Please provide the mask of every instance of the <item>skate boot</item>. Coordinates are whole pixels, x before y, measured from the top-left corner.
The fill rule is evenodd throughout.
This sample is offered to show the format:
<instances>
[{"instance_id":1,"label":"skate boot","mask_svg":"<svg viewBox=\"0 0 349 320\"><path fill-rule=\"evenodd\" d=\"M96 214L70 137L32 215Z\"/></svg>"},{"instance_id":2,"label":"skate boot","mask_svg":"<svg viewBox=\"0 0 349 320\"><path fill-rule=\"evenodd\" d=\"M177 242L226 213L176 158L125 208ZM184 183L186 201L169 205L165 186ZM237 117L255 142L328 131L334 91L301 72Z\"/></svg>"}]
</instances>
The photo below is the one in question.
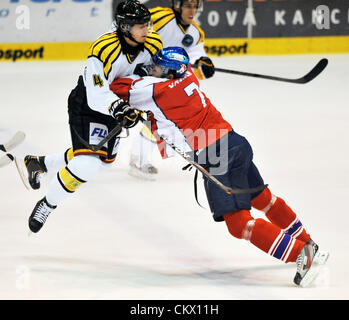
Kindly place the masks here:
<instances>
[{"instance_id":1,"label":"skate boot","mask_svg":"<svg viewBox=\"0 0 349 320\"><path fill-rule=\"evenodd\" d=\"M27 189L33 188L32 189L36 190L40 188L40 181L41 175L47 172L47 169L44 162L44 157L39 157L35 156L27 155L24 160L16 158L15 161L18 171L23 182Z\"/></svg>"},{"instance_id":2,"label":"skate boot","mask_svg":"<svg viewBox=\"0 0 349 320\"><path fill-rule=\"evenodd\" d=\"M39 201L38 201L29 218L29 227L32 232L36 233L41 229L49 215L57 206L51 206L47 201L45 197L44 198Z\"/></svg>"},{"instance_id":3,"label":"skate boot","mask_svg":"<svg viewBox=\"0 0 349 320\"><path fill-rule=\"evenodd\" d=\"M147 174L151 174L153 175L158 173L158 169L151 164L149 163L144 165L139 169L143 172Z\"/></svg>"},{"instance_id":4,"label":"skate boot","mask_svg":"<svg viewBox=\"0 0 349 320\"><path fill-rule=\"evenodd\" d=\"M301 252L297 258L296 262L297 266L297 270L296 274L294 278L294 283L299 286L303 287L307 287L311 285L318 275L321 269L321 266L327 261L329 254L328 252L323 252L319 251L319 247L314 241L309 239L302 249Z\"/></svg>"},{"instance_id":5,"label":"skate boot","mask_svg":"<svg viewBox=\"0 0 349 320\"><path fill-rule=\"evenodd\" d=\"M146 180L156 180L156 174L158 173L158 169L151 164L152 163L147 163L141 166L137 164L137 161L132 161L131 159L130 164L130 166L129 175L134 176L134 177Z\"/></svg>"},{"instance_id":6,"label":"skate boot","mask_svg":"<svg viewBox=\"0 0 349 320\"><path fill-rule=\"evenodd\" d=\"M28 175L28 180L31 187L35 190L39 189L40 187L40 175L48 171L44 163L44 157L39 157L28 155L24 158L24 162L27 169Z\"/></svg>"},{"instance_id":7,"label":"skate boot","mask_svg":"<svg viewBox=\"0 0 349 320\"><path fill-rule=\"evenodd\" d=\"M314 258L313 263L318 265L322 265L326 263L326 262L329 257L329 252L325 251L321 251L319 248ZM317 246L315 242L311 239L309 239L310 244L315 245Z\"/></svg>"}]
</instances>

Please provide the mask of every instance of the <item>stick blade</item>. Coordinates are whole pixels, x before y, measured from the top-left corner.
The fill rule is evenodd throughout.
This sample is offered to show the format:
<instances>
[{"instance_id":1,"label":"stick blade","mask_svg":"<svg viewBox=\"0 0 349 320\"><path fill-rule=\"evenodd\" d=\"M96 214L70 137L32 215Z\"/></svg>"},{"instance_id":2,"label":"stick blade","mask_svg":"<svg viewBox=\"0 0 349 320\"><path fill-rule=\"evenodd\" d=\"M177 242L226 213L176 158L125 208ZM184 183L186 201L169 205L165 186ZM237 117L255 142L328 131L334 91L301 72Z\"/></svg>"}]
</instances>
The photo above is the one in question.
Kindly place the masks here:
<instances>
[{"instance_id":1,"label":"stick blade","mask_svg":"<svg viewBox=\"0 0 349 320\"><path fill-rule=\"evenodd\" d=\"M5 150L6 151L10 151L16 147L17 146L24 141L25 137L25 133L21 131L18 131L8 142L3 145L3 147Z\"/></svg>"},{"instance_id":2,"label":"stick blade","mask_svg":"<svg viewBox=\"0 0 349 320\"><path fill-rule=\"evenodd\" d=\"M296 80L298 84L299 83L304 84L309 82L313 80L315 78L325 69L328 64L328 59L324 58L317 63L317 64L310 72L303 77L299 79Z\"/></svg>"}]
</instances>

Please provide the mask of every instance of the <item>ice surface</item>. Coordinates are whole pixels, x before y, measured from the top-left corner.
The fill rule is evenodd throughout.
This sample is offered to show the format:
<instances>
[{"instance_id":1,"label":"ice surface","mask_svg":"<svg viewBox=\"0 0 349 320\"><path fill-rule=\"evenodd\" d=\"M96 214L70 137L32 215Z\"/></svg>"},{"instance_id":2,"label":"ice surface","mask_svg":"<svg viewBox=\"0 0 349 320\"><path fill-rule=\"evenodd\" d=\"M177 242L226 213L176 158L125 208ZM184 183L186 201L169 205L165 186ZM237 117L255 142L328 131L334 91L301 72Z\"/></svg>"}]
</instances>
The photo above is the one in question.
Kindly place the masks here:
<instances>
[{"instance_id":1,"label":"ice surface","mask_svg":"<svg viewBox=\"0 0 349 320\"><path fill-rule=\"evenodd\" d=\"M196 204L193 193L193 173L180 170L184 161L179 158L161 160L158 152L154 149L153 161L159 169L158 181L142 181L127 175L131 137L138 133L138 129L133 129L129 138L122 141L118 160L111 171L85 185L54 211L40 233L28 237L27 220L36 202L45 195L51 175L45 179L41 190L28 192L22 184L12 164L0 170L1 207L0 212L0 299L349 299L348 254L348 216L349 172L348 115L349 55L328 55L329 65L323 73L309 84L297 85L219 73L212 79L202 82L202 88L238 133L247 137L253 147L255 163L274 194L281 195L297 213L314 240L325 250L330 250L330 258L326 267L314 286L304 290L292 285L296 265L282 263L258 250L246 241L232 238L223 223L213 222L200 180L199 185L199 198L206 211ZM70 146L67 109L67 98L84 66L83 62L1 63L0 65L0 143L4 143L17 130L25 130L27 137L23 144L14 151L16 155L57 153ZM244 71L297 78L309 71L324 55L307 55L303 56L214 58L216 66ZM255 217L263 217L257 211L251 211Z\"/></svg>"}]
</instances>

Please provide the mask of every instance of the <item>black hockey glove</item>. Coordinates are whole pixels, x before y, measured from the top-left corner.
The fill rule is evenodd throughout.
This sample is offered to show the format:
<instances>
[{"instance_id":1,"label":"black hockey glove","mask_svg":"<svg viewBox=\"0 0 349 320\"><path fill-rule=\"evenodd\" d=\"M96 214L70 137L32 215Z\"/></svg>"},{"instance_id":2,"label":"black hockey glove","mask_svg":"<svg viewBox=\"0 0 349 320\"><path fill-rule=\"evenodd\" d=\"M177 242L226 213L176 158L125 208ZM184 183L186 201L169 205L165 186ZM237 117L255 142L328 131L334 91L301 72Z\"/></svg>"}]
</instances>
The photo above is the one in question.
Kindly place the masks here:
<instances>
[{"instance_id":1,"label":"black hockey glove","mask_svg":"<svg viewBox=\"0 0 349 320\"><path fill-rule=\"evenodd\" d=\"M137 65L134 71L134 75L135 74L141 77L148 76L150 71L152 68L152 66L150 65L146 65L142 63L141 63Z\"/></svg>"},{"instance_id":2,"label":"black hockey glove","mask_svg":"<svg viewBox=\"0 0 349 320\"><path fill-rule=\"evenodd\" d=\"M118 122L122 123L125 119L123 127L127 128L131 128L135 126L138 122L140 119L140 113L136 110L132 108L129 104L122 99L119 99L112 103L110 107L109 108L109 112L111 116L115 118Z\"/></svg>"},{"instance_id":3,"label":"black hockey glove","mask_svg":"<svg viewBox=\"0 0 349 320\"><path fill-rule=\"evenodd\" d=\"M215 68L210 58L204 56L195 61L194 68L198 69L195 72L199 79L205 79L209 78L213 76L215 72Z\"/></svg>"}]
</instances>

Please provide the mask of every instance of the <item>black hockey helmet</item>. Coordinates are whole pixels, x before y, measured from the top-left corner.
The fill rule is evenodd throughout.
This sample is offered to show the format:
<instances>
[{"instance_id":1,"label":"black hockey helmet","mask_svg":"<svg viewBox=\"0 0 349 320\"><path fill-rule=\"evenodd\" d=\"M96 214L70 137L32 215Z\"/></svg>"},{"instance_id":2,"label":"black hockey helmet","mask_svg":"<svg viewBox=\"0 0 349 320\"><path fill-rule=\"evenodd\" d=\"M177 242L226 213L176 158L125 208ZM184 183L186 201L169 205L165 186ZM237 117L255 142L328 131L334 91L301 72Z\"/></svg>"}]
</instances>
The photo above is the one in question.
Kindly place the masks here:
<instances>
[{"instance_id":1,"label":"black hockey helmet","mask_svg":"<svg viewBox=\"0 0 349 320\"><path fill-rule=\"evenodd\" d=\"M196 9L199 11L202 11L203 7L203 0L172 0L172 8L176 11L181 12L181 8L182 8L184 2L190 2L197 1Z\"/></svg>"},{"instance_id":2,"label":"black hockey helmet","mask_svg":"<svg viewBox=\"0 0 349 320\"><path fill-rule=\"evenodd\" d=\"M133 25L138 24L142 24L151 22L151 15L147 7L136 0L127 0L119 3L116 9L115 15L115 19L116 23L118 29L127 35L129 34Z\"/></svg>"}]
</instances>

